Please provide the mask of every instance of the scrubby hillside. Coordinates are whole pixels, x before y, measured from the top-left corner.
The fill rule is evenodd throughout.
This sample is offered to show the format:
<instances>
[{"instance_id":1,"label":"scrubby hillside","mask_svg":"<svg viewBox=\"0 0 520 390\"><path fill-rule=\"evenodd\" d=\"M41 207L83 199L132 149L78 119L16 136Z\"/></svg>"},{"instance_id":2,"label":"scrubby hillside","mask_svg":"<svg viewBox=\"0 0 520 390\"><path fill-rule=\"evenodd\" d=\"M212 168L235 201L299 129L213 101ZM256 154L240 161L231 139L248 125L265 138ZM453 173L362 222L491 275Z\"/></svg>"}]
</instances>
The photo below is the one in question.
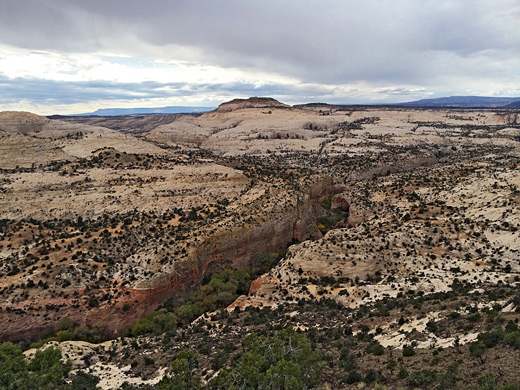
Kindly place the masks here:
<instances>
[{"instance_id":1,"label":"scrubby hillside","mask_svg":"<svg viewBox=\"0 0 520 390\"><path fill-rule=\"evenodd\" d=\"M29 360L40 346L55 347L93 382L104 389L197 388L225 389L248 388L440 388L513 389L518 387L520 283L520 130L515 109L422 109L391 107L348 107L319 104L291 107L270 98L236 99L198 117L184 116L133 136L113 130L58 121L25 114L5 114L0 147L12 156L4 159L0 189L0 295L0 336L21 343ZM59 380L72 381L75 373L64 369Z\"/></svg>"}]
</instances>

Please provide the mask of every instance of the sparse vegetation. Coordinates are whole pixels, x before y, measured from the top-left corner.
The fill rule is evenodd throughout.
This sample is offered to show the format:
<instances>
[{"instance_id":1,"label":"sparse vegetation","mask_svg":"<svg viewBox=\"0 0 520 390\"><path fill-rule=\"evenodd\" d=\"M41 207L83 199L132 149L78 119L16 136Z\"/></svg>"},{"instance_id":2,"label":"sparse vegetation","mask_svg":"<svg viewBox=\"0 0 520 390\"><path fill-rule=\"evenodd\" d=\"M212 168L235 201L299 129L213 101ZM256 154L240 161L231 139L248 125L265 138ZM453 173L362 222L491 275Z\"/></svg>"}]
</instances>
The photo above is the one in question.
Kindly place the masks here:
<instances>
[{"instance_id":1,"label":"sparse vegetation","mask_svg":"<svg viewBox=\"0 0 520 390\"><path fill-rule=\"evenodd\" d=\"M312 105L301 109L278 106L248 109L254 128L246 116L238 121L233 110L207 121L203 116L168 123L157 133L152 124L136 137L88 129L41 131L38 136L20 135L29 159L19 156L1 166L0 277L0 336L20 344L0 344L0 388L66 388L88 389L107 385L107 375L118 375L122 389L234 388L429 389L517 389L520 385L516 363L520 346L519 198L520 183L516 115L501 110L417 109ZM69 156L63 150L82 150L81 157ZM21 348L41 348L25 352L32 357L24 361ZM71 368L96 368L91 372L71 372ZM118 119L99 121L115 128Z\"/></svg>"}]
</instances>

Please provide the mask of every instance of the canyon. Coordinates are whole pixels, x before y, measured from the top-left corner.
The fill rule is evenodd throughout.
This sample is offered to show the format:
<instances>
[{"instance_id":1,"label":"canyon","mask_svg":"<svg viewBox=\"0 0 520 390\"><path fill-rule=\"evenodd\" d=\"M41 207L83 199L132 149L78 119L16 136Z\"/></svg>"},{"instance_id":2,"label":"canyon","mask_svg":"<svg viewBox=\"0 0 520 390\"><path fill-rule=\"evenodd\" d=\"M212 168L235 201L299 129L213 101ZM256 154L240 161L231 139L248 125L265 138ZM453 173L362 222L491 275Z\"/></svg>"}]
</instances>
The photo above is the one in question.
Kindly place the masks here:
<instances>
[{"instance_id":1,"label":"canyon","mask_svg":"<svg viewBox=\"0 0 520 390\"><path fill-rule=\"evenodd\" d=\"M106 343L98 346L78 340L49 343L68 352L76 367L103 377L102 388L118 388L126 381L141 386L153 386L168 369L169 360L184 348L197 349L200 332L211 342L198 374L208 384L221 370L213 363L226 343L234 343L249 332L290 324L308 335L333 329L383 345L385 359L413 344L424 361L440 345L450 362L459 353L470 357L469 346L488 330L482 321L459 327L454 318L468 319L475 313L502 318L502 323L519 321L516 292L520 276L520 170L520 130L515 109L418 108L383 106L286 105L271 98L234 99L207 113L190 115L103 118L61 117L45 118L30 113L0 112L0 324L0 339L20 342L26 346L37 338L59 340L59 324L65 321L102 333ZM130 334L131 345L120 336L142 320L191 303L189 299L208 288L208 279L226 269L249 271L252 281L248 292L215 311L204 313L188 326L160 334ZM401 384L395 373L378 366L371 353L358 351L363 363ZM258 262L267 256L277 258L261 276L254 273ZM152 356L156 364L147 365L135 357L137 344L142 356ZM331 351L340 351L323 336L317 344ZM325 370L334 379L339 365ZM504 378L513 378L513 371L505 367ZM81 358L78 351L91 357L92 365ZM273 316L262 326L258 316ZM504 357L518 352L503 349Z\"/></svg>"}]
</instances>

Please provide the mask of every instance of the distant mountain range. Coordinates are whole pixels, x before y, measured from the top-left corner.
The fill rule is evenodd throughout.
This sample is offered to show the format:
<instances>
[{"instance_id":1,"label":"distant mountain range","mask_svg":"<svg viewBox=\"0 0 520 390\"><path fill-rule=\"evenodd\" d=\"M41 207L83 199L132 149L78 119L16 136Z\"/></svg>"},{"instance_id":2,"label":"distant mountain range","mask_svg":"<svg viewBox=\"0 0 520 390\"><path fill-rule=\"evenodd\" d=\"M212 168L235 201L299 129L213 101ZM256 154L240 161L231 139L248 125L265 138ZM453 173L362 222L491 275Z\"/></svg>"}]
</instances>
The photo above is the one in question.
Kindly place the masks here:
<instances>
[{"instance_id":1,"label":"distant mountain range","mask_svg":"<svg viewBox=\"0 0 520 390\"><path fill-rule=\"evenodd\" d=\"M123 115L146 114L167 114L190 113L197 113L211 111L216 107L206 107L184 106L167 106L165 107L143 108L115 108L99 109L94 112L89 113L75 114L72 116L116 116Z\"/></svg>"},{"instance_id":2,"label":"distant mountain range","mask_svg":"<svg viewBox=\"0 0 520 390\"><path fill-rule=\"evenodd\" d=\"M516 101L512 103L505 106L503 107L506 108L513 108L517 109L520 108L520 101Z\"/></svg>"},{"instance_id":3,"label":"distant mountain range","mask_svg":"<svg viewBox=\"0 0 520 390\"><path fill-rule=\"evenodd\" d=\"M453 96L449 97L444 97L428 99L423 99L415 101L392 104L395 105L413 107L457 107L466 108L479 107L502 108L520 108L520 97L494 97L472 96ZM89 113L76 114L71 116L113 116L143 114L168 114L191 113L201 113L211 111L217 107L185 106L167 106L165 107L143 108L115 108L99 109L93 112ZM233 103L236 101L228 102Z\"/></svg>"},{"instance_id":4,"label":"distant mountain range","mask_svg":"<svg viewBox=\"0 0 520 390\"><path fill-rule=\"evenodd\" d=\"M398 105L414 107L470 107L493 107L516 108L520 108L520 97L493 97L471 96L452 96L450 97L446 97L427 99L423 99L416 101L400 103Z\"/></svg>"}]
</instances>

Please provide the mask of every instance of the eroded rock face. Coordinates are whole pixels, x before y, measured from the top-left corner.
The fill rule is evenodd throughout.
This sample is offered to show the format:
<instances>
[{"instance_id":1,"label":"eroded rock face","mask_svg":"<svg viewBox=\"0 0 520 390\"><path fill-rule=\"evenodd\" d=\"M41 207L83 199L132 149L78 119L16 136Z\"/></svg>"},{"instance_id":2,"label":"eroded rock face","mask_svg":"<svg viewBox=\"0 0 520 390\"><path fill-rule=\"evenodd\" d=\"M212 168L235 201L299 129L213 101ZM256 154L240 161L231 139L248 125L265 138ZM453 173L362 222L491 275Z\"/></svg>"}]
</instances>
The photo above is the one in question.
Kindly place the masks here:
<instances>
[{"instance_id":1,"label":"eroded rock face","mask_svg":"<svg viewBox=\"0 0 520 390\"><path fill-rule=\"evenodd\" d=\"M156 306L179 291L198 285L209 264L216 261L230 261L235 267L240 268L248 266L260 254L266 252L275 252L284 250L293 239L301 241L311 238L320 238L321 234L316 226L316 221L320 212L317 204L333 193L333 182L331 177L326 177L321 180L309 186L304 195L299 201L294 208L288 210L282 215L276 215L262 224L246 226L240 229L217 233L192 250L188 261L182 263L180 268L169 275L158 278L150 282L153 287L148 290L133 290L132 295L140 295L144 301L141 306L149 310L136 316L130 321L123 317L119 323L119 328L126 323L131 323L145 314L154 310Z\"/></svg>"},{"instance_id":2,"label":"eroded rock face","mask_svg":"<svg viewBox=\"0 0 520 390\"><path fill-rule=\"evenodd\" d=\"M237 267L245 267L258 255L265 252L277 252L285 249L288 243L294 239L301 241L311 238L318 238L322 236L316 226L317 211L315 205L331 194L333 185L331 177L329 177L316 184L309 187L307 192L293 209L286 210L286 214L277 216L263 224L255 226L248 226L240 230L214 236L207 240L201 247L194 251L193 256L204 268L212 261L229 260Z\"/></svg>"},{"instance_id":3,"label":"eroded rock face","mask_svg":"<svg viewBox=\"0 0 520 390\"><path fill-rule=\"evenodd\" d=\"M397 173L411 171L419 167L427 167L435 165L439 160L437 157L423 157L419 158L415 158L407 161L402 161L392 165L386 164L366 170L358 175L358 179L365 180L370 179L381 176L386 176Z\"/></svg>"},{"instance_id":4,"label":"eroded rock face","mask_svg":"<svg viewBox=\"0 0 520 390\"><path fill-rule=\"evenodd\" d=\"M143 315L153 311L159 304L179 291L198 285L209 264L213 262L226 260L231 262L237 268L247 267L258 255L265 252L277 252L285 249L290 241L295 239L301 241L311 238L320 238L321 234L315 225L319 213L318 204L333 192L333 182L331 177L325 177L320 181L308 187L302 199L299 200L294 208L285 211L284 215L277 215L261 224L247 226L240 229L217 233L192 250L188 261L184 262L181 268L167 277L160 278L151 282L154 287L147 291L139 290L133 290L132 295L139 295L142 301L138 306L144 309L130 319L122 318L119 322L119 328L138 319ZM113 331L119 329L114 327Z\"/></svg>"},{"instance_id":5,"label":"eroded rock face","mask_svg":"<svg viewBox=\"0 0 520 390\"><path fill-rule=\"evenodd\" d=\"M310 238L317 238L321 236L316 226L316 221L319 211L317 204L333 193L333 183L331 177L322 177L322 179L308 186L292 208L288 209L282 214L275 214L260 224L251 224L235 229L219 230L191 249L186 260L181 262L170 274L151 278L140 283L141 288L120 287L121 295L115 302L100 302L99 307L71 306L65 298L48 296L40 299L37 303L42 307L55 307L57 310L46 310L45 316L36 316L23 310L3 312L0 321L0 339L14 341L34 338L46 330L51 329L60 318L69 317L78 324L86 324L92 326L98 324L106 324L108 333L115 336L120 329L136 321L143 316L154 311L157 306L180 291L196 286L201 282L204 273L211 262L226 260L238 268L248 266L260 253L280 251L286 248L288 243L294 239L301 241ZM85 292L82 290L78 292L81 297Z\"/></svg>"},{"instance_id":6,"label":"eroded rock face","mask_svg":"<svg viewBox=\"0 0 520 390\"><path fill-rule=\"evenodd\" d=\"M332 197L331 202L331 209L339 209L344 212L348 213L349 212L350 204L348 200L346 198L344 194L337 194Z\"/></svg>"}]
</instances>

